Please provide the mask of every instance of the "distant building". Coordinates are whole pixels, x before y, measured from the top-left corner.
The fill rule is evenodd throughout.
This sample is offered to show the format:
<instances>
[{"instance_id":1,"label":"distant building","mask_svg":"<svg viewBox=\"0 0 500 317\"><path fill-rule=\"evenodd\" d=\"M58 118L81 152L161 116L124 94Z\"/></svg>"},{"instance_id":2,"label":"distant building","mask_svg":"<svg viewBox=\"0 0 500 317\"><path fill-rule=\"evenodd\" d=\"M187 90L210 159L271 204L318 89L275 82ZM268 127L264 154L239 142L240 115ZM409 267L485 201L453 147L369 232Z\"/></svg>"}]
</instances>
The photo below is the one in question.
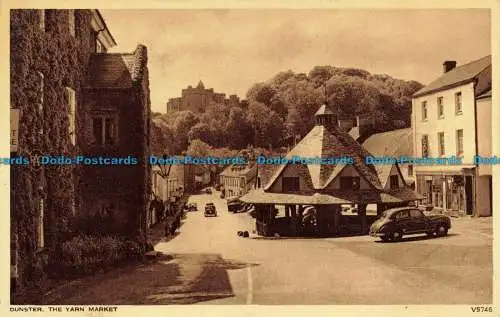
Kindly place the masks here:
<instances>
[{"instance_id":1,"label":"distant building","mask_svg":"<svg viewBox=\"0 0 500 317\"><path fill-rule=\"evenodd\" d=\"M478 60L456 67L456 61L444 61L443 66L443 74L431 83L415 93L413 97L412 123L414 139L414 152L416 156L437 158L454 156L462 158L462 164L451 166L444 165L423 166L415 166L417 191L426 197L426 203L431 204L444 212L458 215L463 214L478 216L490 216L492 212L492 177L491 166L475 164L473 156L492 157L492 114L491 93L492 70L491 55Z\"/></svg>"},{"instance_id":2,"label":"distant building","mask_svg":"<svg viewBox=\"0 0 500 317\"><path fill-rule=\"evenodd\" d=\"M178 111L189 110L198 113L204 112L207 107L212 104L223 104L229 107L236 106L240 106L240 101L238 95L231 95L226 98L226 94L214 92L213 88L205 89L205 87L201 80L196 87L189 86L185 89L182 90L182 97L171 98L167 103L166 109L166 113L172 113Z\"/></svg>"},{"instance_id":3,"label":"distant building","mask_svg":"<svg viewBox=\"0 0 500 317\"><path fill-rule=\"evenodd\" d=\"M220 184L223 185L224 194L226 198L237 197L245 194L255 187L255 184L257 176L257 165L253 164L249 164L245 165L231 165L227 167L223 171L220 175Z\"/></svg>"},{"instance_id":4,"label":"distant building","mask_svg":"<svg viewBox=\"0 0 500 317\"><path fill-rule=\"evenodd\" d=\"M413 130L409 128L373 134L361 144L370 153L375 157L387 157L398 158L406 156L407 157L413 157ZM391 176L396 175L396 169L399 168L404 181L409 186L413 189L415 189L415 185L414 168L413 164L400 164L396 165L380 164L374 165L383 187L388 188Z\"/></svg>"}]
</instances>

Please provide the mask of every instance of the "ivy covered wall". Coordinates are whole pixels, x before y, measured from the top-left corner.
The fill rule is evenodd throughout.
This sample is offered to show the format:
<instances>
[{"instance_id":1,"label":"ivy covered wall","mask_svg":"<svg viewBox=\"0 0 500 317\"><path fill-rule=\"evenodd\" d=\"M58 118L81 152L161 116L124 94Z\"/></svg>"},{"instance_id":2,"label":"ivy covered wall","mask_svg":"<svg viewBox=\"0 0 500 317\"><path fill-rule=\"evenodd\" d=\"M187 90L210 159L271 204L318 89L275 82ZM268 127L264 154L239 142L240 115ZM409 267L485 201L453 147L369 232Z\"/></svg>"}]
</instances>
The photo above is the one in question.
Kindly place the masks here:
<instances>
[{"instance_id":1,"label":"ivy covered wall","mask_svg":"<svg viewBox=\"0 0 500 317\"><path fill-rule=\"evenodd\" d=\"M69 123L66 87L74 88L76 95L76 130L81 129L81 119L78 113L82 84L87 75L87 67L90 55L94 49L94 34L90 25L91 17L91 10L75 10L75 37L69 33L69 18L70 10L45 10L45 28L41 27L40 10L10 10L11 37L10 41L11 63L11 107L20 109L19 142L18 155L25 155L34 150L53 155L73 155L79 151L71 144L68 129ZM54 168L48 168L44 171L22 166L11 166L11 235L17 233L18 247L18 273L20 284L32 283L43 276L44 262L57 259L58 247L70 232L69 221L74 211L75 184L78 180L79 172L71 165ZM45 249L37 250L36 222L39 212L39 199L45 197L44 207L45 225ZM43 74L43 94L39 74Z\"/></svg>"}]
</instances>

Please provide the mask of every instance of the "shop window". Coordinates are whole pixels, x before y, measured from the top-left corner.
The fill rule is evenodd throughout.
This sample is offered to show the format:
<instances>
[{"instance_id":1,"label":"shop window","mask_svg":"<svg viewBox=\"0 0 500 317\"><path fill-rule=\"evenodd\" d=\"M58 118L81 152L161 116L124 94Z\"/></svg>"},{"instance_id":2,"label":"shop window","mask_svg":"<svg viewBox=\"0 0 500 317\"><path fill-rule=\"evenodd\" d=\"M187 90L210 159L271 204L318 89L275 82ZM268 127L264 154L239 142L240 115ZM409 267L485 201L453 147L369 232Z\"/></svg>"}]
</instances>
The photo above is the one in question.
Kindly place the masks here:
<instances>
[{"instance_id":1,"label":"shop window","mask_svg":"<svg viewBox=\"0 0 500 317\"><path fill-rule=\"evenodd\" d=\"M300 184L299 177L283 177L282 180L283 192L299 191L300 187Z\"/></svg>"},{"instance_id":2,"label":"shop window","mask_svg":"<svg viewBox=\"0 0 500 317\"><path fill-rule=\"evenodd\" d=\"M399 176L397 175L391 175L390 178L390 187L391 189L395 189L399 188Z\"/></svg>"},{"instance_id":3,"label":"shop window","mask_svg":"<svg viewBox=\"0 0 500 317\"><path fill-rule=\"evenodd\" d=\"M439 156L444 156L445 154L445 141L444 132L439 132L438 135L438 145L439 153L438 151Z\"/></svg>"},{"instance_id":4,"label":"shop window","mask_svg":"<svg viewBox=\"0 0 500 317\"><path fill-rule=\"evenodd\" d=\"M340 177L340 186L341 190L359 190L360 188L360 178L358 177Z\"/></svg>"}]
</instances>

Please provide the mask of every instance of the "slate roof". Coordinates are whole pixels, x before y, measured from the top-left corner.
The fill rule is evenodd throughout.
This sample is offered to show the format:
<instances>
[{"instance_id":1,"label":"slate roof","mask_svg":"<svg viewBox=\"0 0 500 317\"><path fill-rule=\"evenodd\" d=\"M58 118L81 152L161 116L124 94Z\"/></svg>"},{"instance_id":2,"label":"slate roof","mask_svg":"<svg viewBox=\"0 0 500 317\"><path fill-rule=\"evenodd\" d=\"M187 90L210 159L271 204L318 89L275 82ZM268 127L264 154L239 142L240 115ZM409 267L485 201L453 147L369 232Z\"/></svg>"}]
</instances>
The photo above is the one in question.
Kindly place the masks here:
<instances>
[{"instance_id":1,"label":"slate roof","mask_svg":"<svg viewBox=\"0 0 500 317\"><path fill-rule=\"evenodd\" d=\"M482 58L457 67L449 71L415 93L412 97L419 97L428 94L447 89L460 85L464 84L471 81L477 77L482 71L491 66L491 55Z\"/></svg>"},{"instance_id":2,"label":"slate roof","mask_svg":"<svg viewBox=\"0 0 500 317\"><path fill-rule=\"evenodd\" d=\"M240 166L236 165L229 165L222 171L220 175L223 176L244 177L248 177L252 178L256 176L257 172L256 164L251 166L247 165L246 166L240 165L243 168L237 168Z\"/></svg>"},{"instance_id":3,"label":"slate roof","mask_svg":"<svg viewBox=\"0 0 500 317\"><path fill-rule=\"evenodd\" d=\"M321 106L315 114L315 116L320 115L330 114L334 114L334 112L325 104Z\"/></svg>"},{"instance_id":4,"label":"slate roof","mask_svg":"<svg viewBox=\"0 0 500 317\"><path fill-rule=\"evenodd\" d=\"M423 199L424 197L416 192L408 188L402 188L384 192L370 191L349 191L330 193L303 193L299 194L295 193L291 194L287 193L276 193L266 192L261 189L251 191L239 198L242 202L257 204L286 204L311 205L351 204L352 203L360 204L379 203L398 203Z\"/></svg>"},{"instance_id":5,"label":"slate roof","mask_svg":"<svg viewBox=\"0 0 500 317\"><path fill-rule=\"evenodd\" d=\"M413 133L411 128L401 129L375 134L371 136L363 143L363 147L374 156L380 157L385 156L396 158L402 156L413 156ZM385 186L389 178L391 170L394 165L382 164L376 164L375 168L379 177L382 186Z\"/></svg>"},{"instance_id":6,"label":"slate roof","mask_svg":"<svg viewBox=\"0 0 500 317\"><path fill-rule=\"evenodd\" d=\"M477 99L491 98L492 96L492 91L491 89L482 94L477 97Z\"/></svg>"},{"instance_id":7,"label":"slate roof","mask_svg":"<svg viewBox=\"0 0 500 317\"><path fill-rule=\"evenodd\" d=\"M125 89L133 87L134 83L142 80L147 68L147 52L145 46L139 45L134 53L102 53L92 54L90 61L89 77L88 79L87 86L91 88L112 88Z\"/></svg>"}]
</instances>

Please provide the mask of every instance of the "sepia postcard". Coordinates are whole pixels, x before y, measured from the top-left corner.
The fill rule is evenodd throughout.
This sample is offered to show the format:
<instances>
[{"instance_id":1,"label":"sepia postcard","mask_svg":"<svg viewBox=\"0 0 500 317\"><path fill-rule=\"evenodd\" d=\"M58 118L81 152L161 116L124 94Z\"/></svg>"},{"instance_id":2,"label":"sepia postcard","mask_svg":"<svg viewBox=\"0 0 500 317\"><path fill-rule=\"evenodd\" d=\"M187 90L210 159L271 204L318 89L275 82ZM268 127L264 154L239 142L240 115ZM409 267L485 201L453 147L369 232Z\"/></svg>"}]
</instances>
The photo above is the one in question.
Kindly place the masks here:
<instances>
[{"instance_id":1,"label":"sepia postcard","mask_svg":"<svg viewBox=\"0 0 500 317\"><path fill-rule=\"evenodd\" d=\"M5 113L1 118L7 140L0 156L1 200L4 247L10 250L4 268L3 310L8 313L111 315L326 315L436 316L440 314L497 316L494 259L494 214L500 212L500 109L497 94L500 2L384 2L312 1L232 2L174 1L110 2L84 1L4 1L1 11L4 69L1 88Z\"/></svg>"}]
</instances>

